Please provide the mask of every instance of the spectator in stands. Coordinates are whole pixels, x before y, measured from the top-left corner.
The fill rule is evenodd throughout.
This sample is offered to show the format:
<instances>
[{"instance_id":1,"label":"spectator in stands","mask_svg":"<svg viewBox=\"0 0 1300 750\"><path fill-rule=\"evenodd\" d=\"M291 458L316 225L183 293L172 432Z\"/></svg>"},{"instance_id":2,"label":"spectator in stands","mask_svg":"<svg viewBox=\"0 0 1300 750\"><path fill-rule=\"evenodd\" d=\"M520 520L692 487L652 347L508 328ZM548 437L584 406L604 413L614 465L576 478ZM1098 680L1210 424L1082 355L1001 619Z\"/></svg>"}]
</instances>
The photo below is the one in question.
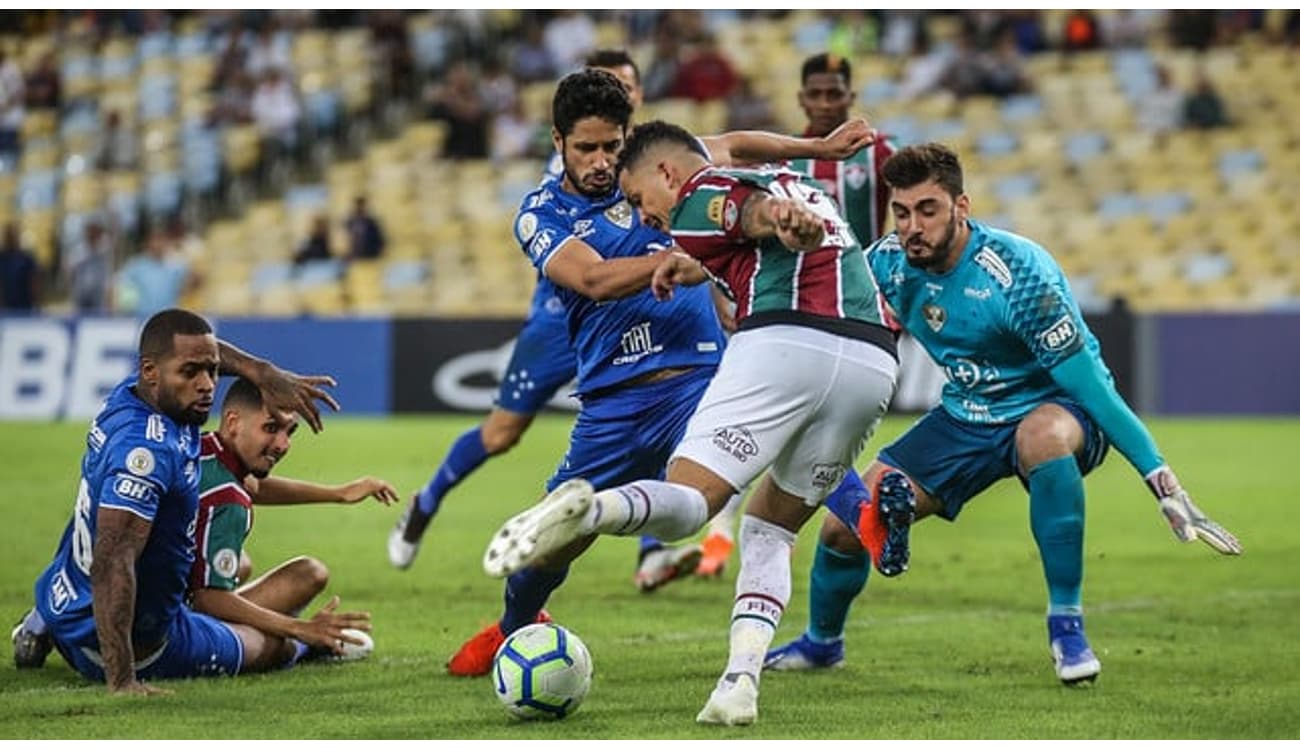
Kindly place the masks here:
<instances>
[{"instance_id":1,"label":"spectator in stands","mask_svg":"<svg viewBox=\"0 0 1300 750\"><path fill-rule=\"evenodd\" d=\"M518 97L518 85L515 79L505 68L496 55L490 55L482 62L482 72L478 87L487 110L494 115L511 110Z\"/></svg>"},{"instance_id":2,"label":"spectator in stands","mask_svg":"<svg viewBox=\"0 0 1300 750\"><path fill-rule=\"evenodd\" d=\"M1152 30L1162 22L1161 15L1164 11L1148 10L1120 9L1102 19L1102 35L1105 42L1110 48L1140 48L1146 45L1152 34Z\"/></svg>"},{"instance_id":3,"label":"spectator in stands","mask_svg":"<svg viewBox=\"0 0 1300 750\"><path fill-rule=\"evenodd\" d=\"M225 44L214 66L211 88L219 94L227 90L237 83L240 78L246 75L246 67L247 51L241 27L236 25L231 28L226 37Z\"/></svg>"},{"instance_id":4,"label":"spectator in stands","mask_svg":"<svg viewBox=\"0 0 1300 750\"><path fill-rule=\"evenodd\" d=\"M1197 50L1206 50L1214 41L1217 35L1217 10L1179 10L1168 14L1169 34L1175 45L1181 47L1190 47Z\"/></svg>"},{"instance_id":5,"label":"spectator in stands","mask_svg":"<svg viewBox=\"0 0 1300 750\"><path fill-rule=\"evenodd\" d=\"M46 52L40 59L37 65L27 76L25 82L27 106L33 109L58 109L62 102L61 76L55 52Z\"/></svg>"},{"instance_id":6,"label":"spectator in stands","mask_svg":"<svg viewBox=\"0 0 1300 750\"><path fill-rule=\"evenodd\" d=\"M1032 82L1025 67L1024 58L1018 47L1015 33L1010 29L1005 29L999 37L995 48L981 57L981 92L997 97L1006 97L1032 90Z\"/></svg>"},{"instance_id":7,"label":"spectator in stands","mask_svg":"<svg viewBox=\"0 0 1300 750\"><path fill-rule=\"evenodd\" d=\"M581 66L586 56L596 48L596 28L588 14L578 10L557 10L552 18L546 25L544 33L545 44L556 67L559 74L563 75Z\"/></svg>"},{"instance_id":8,"label":"spectator in stands","mask_svg":"<svg viewBox=\"0 0 1300 750\"><path fill-rule=\"evenodd\" d=\"M294 264L299 265L311 261L328 260L333 257L330 247L330 232L328 216L320 214L313 219L312 227L310 233L297 252L294 257Z\"/></svg>"},{"instance_id":9,"label":"spectator in stands","mask_svg":"<svg viewBox=\"0 0 1300 750\"><path fill-rule=\"evenodd\" d=\"M213 109L210 115L211 123L216 126L231 124L244 124L252 120L250 104L255 89L253 80L240 70L233 76L228 85L216 93Z\"/></svg>"},{"instance_id":10,"label":"spectator in stands","mask_svg":"<svg viewBox=\"0 0 1300 750\"><path fill-rule=\"evenodd\" d=\"M122 125L120 113L114 108L107 112L103 128L98 137L95 160L96 167L101 170L132 170L136 168L139 152L138 140L133 128Z\"/></svg>"},{"instance_id":11,"label":"spectator in stands","mask_svg":"<svg viewBox=\"0 0 1300 750\"><path fill-rule=\"evenodd\" d=\"M17 156L20 150L20 134L25 115L25 84L23 74L17 62L8 54L4 48L0 46L0 156Z\"/></svg>"},{"instance_id":12,"label":"spectator in stands","mask_svg":"<svg viewBox=\"0 0 1300 750\"><path fill-rule=\"evenodd\" d=\"M12 220L4 225L3 238L0 242L0 309L12 312L30 312L36 310L39 298L39 282L38 265L32 253L21 246L18 225Z\"/></svg>"},{"instance_id":13,"label":"spectator in stands","mask_svg":"<svg viewBox=\"0 0 1300 750\"><path fill-rule=\"evenodd\" d=\"M449 69L443 82L433 83L426 89L425 98L429 118L446 121L449 127L444 146L443 156L455 159L479 159L488 157L488 135L490 128L490 114L486 106L474 71L469 64L462 61L455 64Z\"/></svg>"},{"instance_id":14,"label":"spectator in stands","mask_svg":"<svg viewBox=\"0 0 1300 750\"><path fill-rule=\"evenodd\" d=\"M189 264L172 252L165 234L160 230L155 230L148 237L144 251L126 263L119 273L114 307L119 311L129 313L142 318L147 318L160 311L180 306L182 295L197 287L199 280L197 275L191 272Z\"/></svg>"},{"instance_id":15,"label":"spectator in stands","mask_svg":"<svg viewBox=\"0 0 1300 750\"><path fill-rule=\"evenodd\" d=\"M708 31L697 38L693 52L689 54L679 69L673 87L673 96L687 98L700 102L721 99L729 97L739 84L740 78L733 65L717 45L715 36Z\"/></svg>"},{"instance_id":16,"label":"spectator in stands","mask_svg":"<svg viewBox=\"0 0 1300 750\"><path fill-rule=\"evenodd\" d=\"M391 10L378 10L369 15L372 44L379 69L386 73L387 90L395 93L404 98L410 97L414 87L415 57L406 21L401 11Z\"/></svg>"},{"instance_id":17,"label":"spectator in stands","mask_svg":"<svg viewBox=\"0 0 1300 750\"><path fill-rule=\"evenodd\" d=\"M727 100L727 115L725 131L750 130L777 130L776 118L768 99L756 93L753 88L752 78L742 76L736 90Z\"/></svg>"},{"instance_id":18,"label":"spectator in stands","mask_svg":"<svg viewBox=\"0 0 1300 750\"><path fill-rule=\"evenodd\" d=\"M552 79L557 77L557 68L555 62L545 44L542 27L538 24L525 21L523 25L523 38L515 48L511 65L512 72L521 83L528 83Z\"/></svg>"},{"instance_id":19,"label":"spectator in stands","mask_svg":"<svg viewBox=\"0 0 1300 750\"><path fill-rule=\"evenodd\" d=\"M67 268L67 277L71 301L76 312L80 314L102 314L108 311L114 252L112 240L98 217L88 219L83 230L85 239L80 255L71 260Z\"/></svg>"},{"instance_id":20,"label":"spectator in stands","mask_svg":"<svg viewBox=\"0 0 1300 750\"><path fill-rule=\"evenodd\" d=\"M956 35L953 51L949 57L948 64L943 77L943 87L949 90L958 97L964 97L982 92L983 82L982 64L974 40L974 32L964 28Z\"/></svg>"},{"instance_id":21,"label":"spectator in stands","mask_svg":"<svg viewBox=\"0 0 1300 750\"><path fill-rule=\"evenodd\" d=\"M1062 45L1065 52L1072 52L1094 50L1101 46L1099 26L1095 14L1090 10L1073 10L1067 15L1062 32Z\"/></svg>"},{"instance_id":22,"label":"spectator in stands","mask_svg":"<svg viewBox=\"0 0 1300 750\"><path fill-rule=\"evenodd\" d=\"M346 219L345 226L349 241L348 260L377 258L381 256L386 244L384 232L376 219L368 213L367 198L359 195L355 200L353 213Z\"/></svg>"},{"instance_id":23,"label":"spectator in stands","mask_svg":"<svg viewBox=\"0 0 1300 750\"><path fill-rule=\"evenodd\" d=\"M1198 72L1194 89L1186 97L1183 108L1183 122L1188 127L1198 129L1211 129L1225 126L1229 124L1223 100L1206 74L1203 70Z\"/></svg>"},{"instance_id":24,"label":"spectator in stands","mask_svg":"<svg viewBox=\"0 0 1300 750\"><path fill-rule=\"evenodd\" d=\"M293 70L291 51L288 36L278 33L274 19L267 19L259 28L247 50L244 60L244 71L255 80L262 79L272 70L278 70L286 74Z\"/></svg>"},{"instance_id":25,"label":"spectator in stands","mask_svg":"<svg viewBox=\"0 0 1300 750\"><path fill-rule=\"evenodd\" d=\"M931 35L922 28L922 32L918 35L916 45L910 58L904 68L898 91L898 98L907 101L925 96L941 88L948 78L950 67L953 63L953 53L951 49L932 44Z\"/></svg>"},{"instance_id":26,"label":"spectator in stands","mask_svg":"<svg viewBox=\"0 0 1300 750\"><path fill-rule=\"evenodd\" d=\"M1172 76L1168 68L1162 64L1155 67L1157 83L1154 90L1144 95L1142 105L1139 109L1138 116L1139 125L1146 131L1158 135L1168 134L1181 128L1183 119L1184 93L1173 85Z\"/></svg>"},{"instance_id":27,"label":"spectator in stands","mask_svg":"<svg viewBox=\"0 0 1300 750\"><path fill-rule=\"evenodd\" d=\"M681 40L673 23L665 16L661 20L654 33L653 52L651 60L642 79L643 96L646 101L656 101L670 96L680 68Z\"/></svg>"},{"instance_id":28,"label":"spectator in stands","mask_svg":"<svg viewBox=\"0 0 1300 750\"><path fill-rule=\"evenodd\" d=\"M264 178L275 172L286 157L295 154L299 141L299 127L302 117L302 108L295 88L285 72L277 68L270 68L265 73L254 94L250 106L251 114L259 132Z\"/></svg>"},{"instance_id":29,"label":"spectator in stands","mask_svg":"<svg viewBox=\"0 0 1300 750\"><path fill-rule=\"evenodd\" d=\"M538 127L535 121L526 117L522 101L516 98L508 109L497 114L493 119L491 146L491 158L495 161L507 160L521 158L531 155L535 143Z\"/></svg>"}]
</instances>

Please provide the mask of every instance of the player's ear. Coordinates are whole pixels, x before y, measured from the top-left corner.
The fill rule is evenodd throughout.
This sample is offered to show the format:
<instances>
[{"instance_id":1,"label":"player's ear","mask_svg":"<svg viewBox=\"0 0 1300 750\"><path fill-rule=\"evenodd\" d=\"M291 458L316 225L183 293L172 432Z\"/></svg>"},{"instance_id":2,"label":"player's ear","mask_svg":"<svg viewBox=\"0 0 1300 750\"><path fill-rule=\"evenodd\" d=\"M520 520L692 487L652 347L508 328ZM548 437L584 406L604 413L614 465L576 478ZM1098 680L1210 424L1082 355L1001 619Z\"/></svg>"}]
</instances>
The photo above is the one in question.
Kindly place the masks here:
<instances>
[{"instance_id":1,"label":"player's ear","mask_svg":"<svg viewBox=\"0 0 1300 750\"><path fill-rule=\"evenodd\" d=\"M554 149L563 155L563 135L553 126L551 130L551 133Z\"/></svg>"},{"instance_id":2,"label":"player's ear","mask_svg":"<svg viewBox=\"0 0 1300 750\"><path fill-rule=\"evenodd\" d=\"M957 220L965 221L970 215L970 199L968 194L963 193L957 197L955 203Z\"/></svg>"},{"instance_id":3,"label":"player's ear","mask_svg":"<svg viewBox=\"0 0 1300 750\"><path fill-rule=\"evenodd\" d=\"M151 357L142 357L139 366L139 381L151 387L156 387L158 383L159 372L158 363Z\"/></svg>"}]
</instances>

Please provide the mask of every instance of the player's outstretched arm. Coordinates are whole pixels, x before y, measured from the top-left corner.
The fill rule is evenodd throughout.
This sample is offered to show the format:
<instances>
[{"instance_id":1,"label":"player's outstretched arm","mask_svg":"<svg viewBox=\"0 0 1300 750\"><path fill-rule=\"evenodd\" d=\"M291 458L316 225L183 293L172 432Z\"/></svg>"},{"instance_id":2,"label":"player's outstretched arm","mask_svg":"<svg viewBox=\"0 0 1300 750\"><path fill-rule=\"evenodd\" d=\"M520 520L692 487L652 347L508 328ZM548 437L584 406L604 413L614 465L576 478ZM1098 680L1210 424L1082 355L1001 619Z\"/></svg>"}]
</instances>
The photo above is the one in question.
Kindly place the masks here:
<instances>
[{"instance_id":1,"label":"player's outstretched arm","mask_svg":"<svg viewBox=\"0 0 1300 750\"><path fill-rule=\"evenodd\" d=\"M1236 537L1205 515L1191 500L1181 486L1173 472L1164 462L1149 431L1118 393L1094 356L1083 347L1050 369L1053 378L1074 400L1085 408L1108 438L1144 478L1159 502L1159 507L1179 541L1190 542L1199 538L1221 554L1240 555L1243 549Z\"/></svg>"},{"instance_id":2,"label":"player's outstretched arm","mask_svg":"<svg viewBox=\"0 0 1300 750\"><path fill-rule=\"evenodd\" d=\"M389 505L399 502L400 498L394 486L382 479L366 476L338 485L328 485L274 476L268 476L257 481L254 487L248 491L254 503L261 505L280 505L322 503L355 504L370 496L382 504Z\"/></svg>"},{"instance_id":3,"label":"player's outstretched arm","mask_svg":"<svg viewBox=\"0 0 1300 750\"><path fill-rule=\"evenodd\" d=\"M128 694L165 694L171 692L139 682L135 676L132 632L136 594L135 563L148 541L152 523L129 511L111 508L99 508L90 573L95 626L108 690L113 693Z\"/></svg>"},{"instance_id":4,"label":"player's outstretched arm","mask_svg":"<svg viewBox=\"0 0 1300 750\"><path fill-rule=\"evenodd\" d=\"M812 138L788 136L762 131L737 131L701 138L709 153L713 164L720 166L773 162L796 159L843 160L875 141L876 132L865 118L855 118L849 120L824 137Z\"/></svg>"},{"instance_id":5,"label":"player's outstretched arm","mask_svg":"<svg viewBox=\"0 0 1300 750\"><path fill-rule=\"evenodd\" d=\"M335 411L340 409L338 402L327 392L323 390L323 386L335 387L337 383L332 377L320 375L304 376L282 369L270 362L253 356L222 340L218 340L221 373L244 377L259 387L269 409L294 412L302 416L314 432L320 432L323 428L316 401L321 401Z\"/></svg>"},{"instance_id":6,"label":"player's outstretched arm","mask_svg":"<svg viewBox=\"0 0 1300 750\"><path fill-rule=\"evenodd\" d=\"M201 588L193 593L193 608L225 622L250 626L269 635L300 640L310 646L341 653L343 641L363 646L360 640L343 632L347 629L371 630L370 615L364 612L334 612L339 602L336 595L311 621L295 618L261 606L234 592L213 588Z\"/></svg>"},{"instance_id":7,"label":"player's outstretched arm","mask_svg":"<svg viewBox=\"0 0 1300 750\"><path fill-rule=\"evenodd\" d=\"M544 266L544 273L553 282L595 301L602 302L628 297L649 287L654 271L669 253L665 251L653 252L640 256L606 259L599 255L594 248L581 240L570 238L555 251Z\"/></svg>"},{"instance_id":8,"label":"player's outstretched arm","mask_svg":"<svg viewBox=\"0 0 1300 750\"><path fill-rule=\"evenodd\" d=\"M693 286L707 281L709 277L701 264L684 252L674 251L663 260L654 271L650 286L656 298L662 301L672 298L674 289L678 286ZM715 297L715 305L721 318L724 310ZM731 327L734 331L734 320Z\"/></svg>"}]
</instances>

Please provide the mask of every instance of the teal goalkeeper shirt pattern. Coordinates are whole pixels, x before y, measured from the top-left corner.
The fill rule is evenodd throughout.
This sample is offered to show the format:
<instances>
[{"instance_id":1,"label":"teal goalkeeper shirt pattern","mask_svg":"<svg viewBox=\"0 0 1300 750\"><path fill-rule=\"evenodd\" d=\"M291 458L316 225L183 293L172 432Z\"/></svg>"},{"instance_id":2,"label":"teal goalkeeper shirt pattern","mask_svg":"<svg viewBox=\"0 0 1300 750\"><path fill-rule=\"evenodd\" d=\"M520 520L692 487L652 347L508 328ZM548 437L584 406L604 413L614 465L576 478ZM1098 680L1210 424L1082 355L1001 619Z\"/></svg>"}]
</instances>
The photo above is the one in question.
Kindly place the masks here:
<instances>
[{"instance_id":1,"label":"teal goalkeeper shirt pattern","mask_svg":"<svg viewBox=\"0 0 1300 750\"><path fill-rule=\"evenodd\" d=\"M901 322L946 373L941 405L954 417L971 423L1005 423L1017 421L1045 401L1070 398L1051 376L1051 368L1082 349L1093 357L1109 382L1112 378L1101 359L1100 346L1084 321L1061 269L1043 247L1023 237L969 220L970 237L956 266L945 274L935 274L910 266L896 232L885 236L868 250L868 263L884 297Z\"/></svg>"}]
</instances>

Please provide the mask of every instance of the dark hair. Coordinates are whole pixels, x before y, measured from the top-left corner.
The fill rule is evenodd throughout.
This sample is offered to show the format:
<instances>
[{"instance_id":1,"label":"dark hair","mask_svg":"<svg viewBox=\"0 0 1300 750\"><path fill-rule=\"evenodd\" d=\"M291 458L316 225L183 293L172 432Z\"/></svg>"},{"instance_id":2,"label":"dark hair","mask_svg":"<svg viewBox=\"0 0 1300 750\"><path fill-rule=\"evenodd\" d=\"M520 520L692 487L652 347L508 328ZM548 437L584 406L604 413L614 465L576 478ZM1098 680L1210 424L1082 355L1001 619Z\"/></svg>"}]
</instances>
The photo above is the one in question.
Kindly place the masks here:
<instances>
[{"instance_id":1,"label":"dark hair","mask_svg":"<svg viewBox=\"0 0 1300 750\"><path fill-rule=\"evenodd\" d=\"M585 69L568 75L559 82L552 104L552 119L554 127L563 136L570 135L578 121L590 117L597 117L624 128L628 125L632 112L632 105L621 81L608 71L597 69Z\"/></svg>"},{"instance_id":2,"label":"dark hair","mask_svg":"<svg viewBox=\"0 0 1300 750\"><path fill-rule=\"evenodd\" d=\"M174 336L179 335L203 335L213 333L212 328L205 319L198 315L183 309L173 308L156 313L147 321L141 334L139 346L139 355L141 359L149 358L156 361L171 354L174 350Z\"/></svg>"},{"instance_id":3,"label":"dark hair","mask_svg":"<svg viewBox=\"0 0 1300 750\"><path fill-rule=\"evenodd\" d=\"M943 144L932 142L902 148L887 159L882 168L884 179L891 189L910 188L933 179L955 199L964 192L962 168L957 154Z\"/></svg>"},{"instance_id":4,"label":"dark hair","mask_svg":"<svg viewBox=\"0 0 1300 750\"><path fill-rule=\"evenodd\" d=\"M829 73L842 75L846 84L851 85L852 81L852 67L847 58L833 53L821 53L806 59L802 65L801 74L801 85L806 84L809 77L814 74Z\"/></svg>"},{"instance_id":5,"label":"dark hair","mask_svg":"<svg viewBox=\"0 0 1300 750\"><path fill-rule=\"evenodd\" d=\"M260 410L263 405L263 399L259 388L246 378L240 377L234 381L226 394L222 403L222 411L231 408L237 408L253 410Z\"/></svg>"},{"instance_id":6,"label":"dark hair","mask_svg":"<svg viewBox=\"0 0 1300 750\"><path fill-rule=\"evenodd\" d=\"M632 69L635 81L639 84L641 80L641 74L638 66L625 50L619 49L599 49L590 53L585 59L584 63L586 68L596 68L609 69L628 66Z\"/></svg>"},{"instance_id":7,"label":"dark hair","mask_svg":"<svg viewBox=\"0 0 1300 750\"><path fill-rule=\"evenodd\" d=\"M637 126L627 140L619 157L617 168L618 172L634 168L637 162L654 146L665 142L679 145L708 160L708 155L698 138L682 127L660 120L655 120Z\"/></svg>"}]
</instances>

